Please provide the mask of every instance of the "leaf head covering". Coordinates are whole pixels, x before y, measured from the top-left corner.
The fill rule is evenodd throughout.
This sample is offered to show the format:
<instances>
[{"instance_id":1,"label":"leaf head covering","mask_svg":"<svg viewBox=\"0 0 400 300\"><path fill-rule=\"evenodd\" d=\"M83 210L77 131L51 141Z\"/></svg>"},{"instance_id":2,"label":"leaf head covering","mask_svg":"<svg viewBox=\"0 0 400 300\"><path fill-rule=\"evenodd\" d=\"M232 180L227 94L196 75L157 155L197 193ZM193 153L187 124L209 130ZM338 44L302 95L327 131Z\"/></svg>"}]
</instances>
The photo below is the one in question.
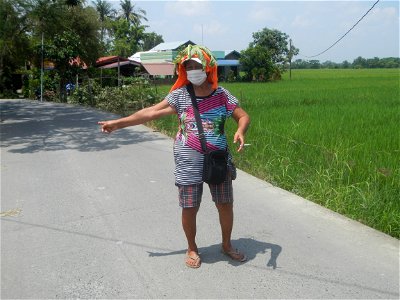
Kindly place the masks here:
<instances>
[{"instance_id":1,"label":"leaf head covering","mask_svg":"<svg viewBox=\"0 0 400 300\"><path fill-rule=\"evenodd\" d=\"M198 58L202 63L203 69L207 74L207 78L208 82L212 84L212 88L215 89L218 87L217 66L216 60L211 51L207 48L203 46L197 45L190 45L179 52L177 56L174 61L175 67L175 71L178 75L178 78L175 83L172 87L170 91L171 92L174 90L186 85L189 84L185 67L184 63L192 58Z\"/></svg>"}]
</instances>

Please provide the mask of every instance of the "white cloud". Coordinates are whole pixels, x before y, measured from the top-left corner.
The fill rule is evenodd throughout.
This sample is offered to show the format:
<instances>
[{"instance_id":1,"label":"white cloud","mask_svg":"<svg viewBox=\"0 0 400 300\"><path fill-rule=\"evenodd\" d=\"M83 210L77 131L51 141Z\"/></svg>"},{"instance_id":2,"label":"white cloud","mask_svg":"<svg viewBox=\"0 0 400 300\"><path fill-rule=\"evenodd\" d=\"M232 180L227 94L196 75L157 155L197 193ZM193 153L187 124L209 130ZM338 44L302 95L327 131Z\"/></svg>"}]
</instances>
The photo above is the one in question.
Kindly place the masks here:
<instances>
[{"instance_id":1,"label":"white cloud","mask_svg":"<svg viewBox=\"0 0 400 300\"><path fill-rule=\"evenodd\" d=\"M203 26L204 28L204 32L211 35L221 35L226 33L228 29L227 26L224 25L218 21L214 20L212 21L207 23Z\"/></svg>"},{"instance_id":2,"label":"white cloud","mask_svg":"<svg viewBox=\"0 0 400 300\"><path fill-rule=\"evenodd\" d=\"M225 40L227 32L228 34L229 29L228 27L219 22L214 20L215 21L205 22L205 24L195 24L193 27L193 31L199 39L198 40L199 44L201 42L207 45L207 43L211 40L219 39L224 40Z\"/></svg>"},{"instance_id":3,"label":"white cloud","mask_svg":"<svg viewBox=\"0 0 400 300\"><path fill-rule=\"evenodd\" d=\"M180 0L178 1L168 1L165 3L165 7L166 13L179 16L179 15L184 16L192 16L207 15L207 14L210 10L210 2L208 1L190 1Z\"/></svg>"},{"instance_id":4,"label":"white cloud","mask_svg":"<svg viewBox=\"0 0 400 300\"><path fill-rule=\"evenodd\" d=\"M369 15L366 18L367 22L371 23L375 23L380 22L378 23L386 22L384 23L391 22L398 22L398 11L393 7L386 7L384 8L378 8L373 11L371 11Z\"/></svg>"},{"instance_id":5,"label":"white cloud","mask_svg":"<svg viewBox=\"0 0 400 300\"><path fill-rule=\"evenodd\" d=\"M269 22L274 22L278 21L278 17L280 14L273 8L269 5L265 5L265 3L256 3L256 4L252 6L248 13L248 19L252 22L264 22L262 23Z\"/></svg>"},{"instance_id":6,"label":"white cloud","mask_svg":"<svg viewBox=\"0 0 400 300\"><path fill-rule=\"evenodd\" d=\"M299 16L295 16L295 17L291 23L291 26L296 27L307 28L312 26L313 25L313 21L309 18L305 16L301 15L297 15Z\"/></svg>"},{"instance_id":7,"label":"white cloud","mask_svg":"<svg viewBox=\"0 0 400 300\"><path fill-rule=\"evenodd\" d=\"M373 4L373 1L245 1L221 1L214 0L205 2L197 1L135 1L137 5L147 11L150 27L147 31L154 31L163 36L165 42L190 39L199 44L202 40L202 24L203 30L204 44L211 49L231 49L240 50L245 49L252 40L252 33L259 31L263 28L277 29L288 34L303 55L314 55L324 50L350 29ZM369 57L379 57L398 56L399 48L399 5L397 1L381 1L374 8L351 32L334 47L324 54L315 58L322 61L326 60L339 61L346 59L350 61L358 56Z\"/></svg>"}]
</instances>

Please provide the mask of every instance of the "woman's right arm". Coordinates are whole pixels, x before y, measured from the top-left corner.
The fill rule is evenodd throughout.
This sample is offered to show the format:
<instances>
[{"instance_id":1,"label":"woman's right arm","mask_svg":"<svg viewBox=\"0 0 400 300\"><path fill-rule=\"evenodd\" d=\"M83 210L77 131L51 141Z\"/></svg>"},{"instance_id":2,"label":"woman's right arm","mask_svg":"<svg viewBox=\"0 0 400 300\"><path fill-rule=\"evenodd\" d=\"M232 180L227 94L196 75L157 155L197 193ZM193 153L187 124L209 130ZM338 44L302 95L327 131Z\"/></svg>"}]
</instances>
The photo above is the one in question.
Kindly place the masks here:
<instances>
[{"instance_id":1,"label":"woman's right arm","mask_svg":"<svg viewBox=\"0 0 400 300\"><path fill-rule=\"evenodd\" d=\"M122 118L114 120L103 121L97 122L101 127L102 132L109 133L122 128L142 124L149 121L154 120L167 115L171 115L177 113L175 109L164 99L156 105L142 109L127 117Z\"/></svg>"}]
</instances>

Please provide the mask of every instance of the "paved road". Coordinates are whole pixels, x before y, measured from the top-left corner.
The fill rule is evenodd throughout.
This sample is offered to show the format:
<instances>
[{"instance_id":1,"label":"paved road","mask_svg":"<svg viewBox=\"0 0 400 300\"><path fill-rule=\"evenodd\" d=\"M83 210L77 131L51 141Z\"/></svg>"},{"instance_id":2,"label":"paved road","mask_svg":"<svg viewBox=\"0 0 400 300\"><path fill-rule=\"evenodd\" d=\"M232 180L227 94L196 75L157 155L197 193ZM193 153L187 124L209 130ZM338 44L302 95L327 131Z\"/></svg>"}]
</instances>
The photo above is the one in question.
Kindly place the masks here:
<instances>
[{"instance_id":1,"label":"paved road","mask_svg":"<svg viewBox=\"0 0 400 300\"><path fill-rule=\"evenodd\" d=\"M121 130L110 135L104 135L99 132L96 122L113 116L91 109L77 108L72 106L21 100L1 100L1 299L22 298L238 298L340 298L363 299L368 298L399 299L399 241L320 207L312 203L242 172L234 183L235 193L235 226L233 236L234 244L248 253L249 261L243 264L232 263L220 253L220 238L217 214L206 189L198 220L198 243L204 262L199 270L188 269L184 264L185 241L180 224L180 210L177 203L177 193L173 178L172 140L143 126Z\"/></svg>"}]
</instances>

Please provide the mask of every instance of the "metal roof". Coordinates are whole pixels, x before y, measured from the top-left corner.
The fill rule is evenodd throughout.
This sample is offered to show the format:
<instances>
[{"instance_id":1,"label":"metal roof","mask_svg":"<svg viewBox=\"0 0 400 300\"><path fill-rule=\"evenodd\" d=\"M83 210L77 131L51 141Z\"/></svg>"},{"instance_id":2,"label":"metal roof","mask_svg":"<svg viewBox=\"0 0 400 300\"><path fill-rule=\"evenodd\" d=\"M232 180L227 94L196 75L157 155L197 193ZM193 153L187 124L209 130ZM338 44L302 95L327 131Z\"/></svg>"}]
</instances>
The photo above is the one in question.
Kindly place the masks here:
<instances>
[{"instance_id":1,"label":"metal roof","mask_svg":"<svg viewBox=\"0 0 400 300\"><path fill-rule=\"evenodd\" d=\"M164 43L161 43L156 46L149 51L160 51L171 50L175 50L179 48L181 46L185 44L192 44L192 45L196 44L189 40L185 41L180 41Z\"/></svg>"},{"instance_id":2,"label":"metal roof","mask_svg":"<svg viewBox=\"0 0 400 300\"><path fill-rule=\"evenodd\" d=\"M141 66L139 65L141 64L133 61L120 61L119 63L117 62L112 63L101 66L99 68L103 69L118 68L118 64L121 67L127 65Z\"/></svg>"},{"instance_id":3,"label":"metal roof","mask_svg":"<svg viewBox=\"0 0 400 300\"><path fill-rule=\"evenodd\" d=\"M225 51L225 56L227 56L231 54L235 54L240 56L240 52L236 50L225 50L224 53Z\"/></svg>"},{"instance_id":4,"label":"metal roof","mask_svg":"<svg viewBox=\"0 0 400 300\"><path fill-rule=\"evenodd\" d=\"M120 62L124 61L128 61L128 59L123 57L115 56L109 56L105 57L101 57L96 60L96 65L97 67L120 61Z\"/></svg>"},{"instance_id":5,"label":"metal roof","mask_svg":"<svg viewBox=\"0 0 400 300\"><path fill-rule=\"evenodd\" d=\"M240 65L239 60L217 60L217 65L220 66L238 66Z\"/></svg>"},{"instance_id":6,"label":"metal roof","mask_svg":"<svg viewBox=\"0 0 400 300\"><path fill-rule=\"evenodd\" d=\"M131 56L127 58L130 60L138 63L141 63L141 55L144 54L152 53L156 53L156 51L140 51L142 52L137 52Z\"/></svg>"}]
</instances>

